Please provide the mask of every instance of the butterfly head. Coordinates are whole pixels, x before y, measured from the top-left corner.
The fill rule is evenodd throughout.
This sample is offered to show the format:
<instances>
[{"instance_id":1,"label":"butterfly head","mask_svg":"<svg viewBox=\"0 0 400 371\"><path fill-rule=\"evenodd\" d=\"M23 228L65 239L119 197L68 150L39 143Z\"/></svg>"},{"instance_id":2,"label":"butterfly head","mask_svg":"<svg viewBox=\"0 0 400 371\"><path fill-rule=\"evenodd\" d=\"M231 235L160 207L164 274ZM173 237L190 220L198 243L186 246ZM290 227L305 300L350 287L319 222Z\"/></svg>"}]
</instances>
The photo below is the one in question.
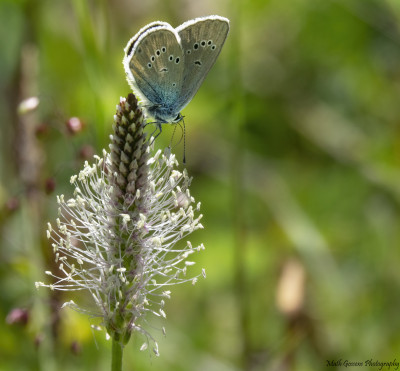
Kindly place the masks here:
<instances>
[{"instance_id":1,"label":"butterfly head","mask_svg":"<svg viewBox=\"0 0 400 371\"><path fill-rule=\"evenodd\" d=\"M183 120L183 117L181 113L177 113L169 108L164 106L157 105L154 105L146 107L148 115L154 118L157 123L166 124L166 123L170 124L174 124L179 122Z\"/></svg>"},{"instance_id":2,"label":"butterfly head","mask_svg":"<svg viewBox=\"0 0 400 371\"><path fill-rule=\"evenodd\" d=\"M177 123L183 120L184 116L180 113L179 113L172 122L173 123Z\"/></svg>"}]
</instances>

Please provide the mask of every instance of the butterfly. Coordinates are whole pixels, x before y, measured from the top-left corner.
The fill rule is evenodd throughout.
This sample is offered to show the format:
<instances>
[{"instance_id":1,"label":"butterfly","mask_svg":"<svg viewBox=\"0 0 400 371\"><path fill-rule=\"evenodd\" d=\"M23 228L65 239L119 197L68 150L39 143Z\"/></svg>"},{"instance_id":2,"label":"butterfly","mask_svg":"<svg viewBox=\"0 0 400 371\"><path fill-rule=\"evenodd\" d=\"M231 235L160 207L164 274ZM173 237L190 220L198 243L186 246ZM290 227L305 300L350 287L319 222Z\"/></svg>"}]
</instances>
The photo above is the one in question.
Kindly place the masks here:
<instances>
[{"instance_id":1,"label":"butterfly","mask_svg":"<svg viewBox=\"0 0 400 371\"><path fill-rule=\"evenodd\" d=\"M191 101L220 53L229 32L229 20L223 17L213 15L190 20L175 28L165 22L156 21L149 24L140 30L126 45L123 63L129 85L139 97L148 116L153 117L161 133L161 123L176 123L182 120L181 110Z\"/></svg>"}]
</instances>

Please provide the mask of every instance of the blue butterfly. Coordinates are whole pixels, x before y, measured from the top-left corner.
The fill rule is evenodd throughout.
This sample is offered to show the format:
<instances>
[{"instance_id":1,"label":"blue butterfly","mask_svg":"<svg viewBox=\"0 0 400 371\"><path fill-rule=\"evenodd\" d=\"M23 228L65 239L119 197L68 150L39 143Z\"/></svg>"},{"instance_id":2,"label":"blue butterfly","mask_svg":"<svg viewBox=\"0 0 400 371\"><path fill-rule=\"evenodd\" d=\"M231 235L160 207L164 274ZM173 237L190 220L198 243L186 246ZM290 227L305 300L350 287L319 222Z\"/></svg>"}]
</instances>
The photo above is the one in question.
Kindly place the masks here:
<instances>
[{"instance_id":1,"label":"blue butterfly","mask_svg":"<svg viewBox=\"0 0 400 371\"><path fill-rule=\"evenodd\" d=\"M133 90L139 97L148 116L153 117L161 133L161 123L176 123L184 119L180 112L193 98L220 53L229 32L229 19L215 15L194 19L186 22L175 29L168 23L159 21L151 23L140 30L136 35L131 38L126 47L123 62L128 82Z\"/></svg>"}]
</instances>

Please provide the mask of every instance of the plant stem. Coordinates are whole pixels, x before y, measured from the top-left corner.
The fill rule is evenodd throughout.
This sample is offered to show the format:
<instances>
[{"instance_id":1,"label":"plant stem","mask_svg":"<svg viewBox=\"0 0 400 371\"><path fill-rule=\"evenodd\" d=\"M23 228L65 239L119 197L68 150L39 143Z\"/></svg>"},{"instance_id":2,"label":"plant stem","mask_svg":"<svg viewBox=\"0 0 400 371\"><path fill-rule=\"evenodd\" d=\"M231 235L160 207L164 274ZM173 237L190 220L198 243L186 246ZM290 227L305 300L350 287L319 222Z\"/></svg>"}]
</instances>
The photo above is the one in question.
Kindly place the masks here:
<instances>
[{"instance_id":1,"label":"plant stem","mask_svg":"<svg viewBox=\"0 0 400 371\"><path fill-rule=\"evenodd\" d=\"M122 364L123 348L122 344L114 339L112 341L112 360L111 371L122 371Z\"/></svg>"}]
</instances>

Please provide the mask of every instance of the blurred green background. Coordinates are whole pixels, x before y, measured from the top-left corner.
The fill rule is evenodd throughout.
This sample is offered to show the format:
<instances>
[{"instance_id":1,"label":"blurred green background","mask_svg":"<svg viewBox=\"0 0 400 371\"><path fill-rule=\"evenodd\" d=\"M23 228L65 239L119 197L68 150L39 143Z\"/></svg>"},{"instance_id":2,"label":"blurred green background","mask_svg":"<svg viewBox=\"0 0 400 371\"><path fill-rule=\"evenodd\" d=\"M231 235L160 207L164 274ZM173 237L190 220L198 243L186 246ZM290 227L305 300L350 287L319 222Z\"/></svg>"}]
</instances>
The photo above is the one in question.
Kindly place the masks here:
<instances>
[{"instance_id":1,"label":"blurred green background","mask_svg":"<svg viewBox=\"0 0 400 371\"><path fill-rule=\"evenodd\" d=\"M156 330L161 355L157 358L139 350L141 339L133 339L124 352L124 370L252 370L317 370L327 368L327 360L400 360L400 248L400 2L396 0L279 0L168 1L0 0L0 303L0 370L110 370L110 345L103 332L91 332L92 319L68 309L58 310L63 302L76 298L71 294L34 289L34 281L46 281L44 273L54 262L45 234L46 224L57 216L56 194L72 195L69 180L93 154L107 148L116 103L130 92L122 67L123 50L130 37L150 21L161 20L176 26L191 18L215 13L230 18L231 31L221 54L195 98L185 110L187 170L194 177L191 192L202 205L204 229L189 236L193 244L204 243L207 249L196 257L196 270L205 267L208 275L193 288L190 284L174 287L166 308L166 338ZM163 148L170 143L173 127L164 126L155 147ZM29 97L39 97L40 103L36 110L24 112L19 103ZM182 142L173 149L181 163L183 148Z\"/></svg>"}]
</instances>

